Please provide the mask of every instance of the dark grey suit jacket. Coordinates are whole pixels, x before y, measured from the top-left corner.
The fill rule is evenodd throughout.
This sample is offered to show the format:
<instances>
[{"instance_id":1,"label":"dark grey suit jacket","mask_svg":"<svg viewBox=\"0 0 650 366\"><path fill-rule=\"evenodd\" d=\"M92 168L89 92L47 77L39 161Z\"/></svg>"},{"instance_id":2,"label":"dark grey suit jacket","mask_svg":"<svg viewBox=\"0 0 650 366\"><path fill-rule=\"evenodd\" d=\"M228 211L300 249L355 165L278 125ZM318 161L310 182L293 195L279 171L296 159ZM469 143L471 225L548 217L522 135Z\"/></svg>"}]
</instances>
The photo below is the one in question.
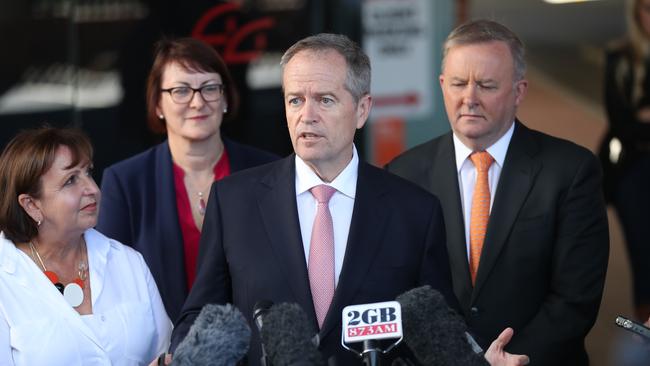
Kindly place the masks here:
<instances>
[{"instance_id":1,"label":"dark grey suit jacket","mask_svg":"<svg viewBox=\"0 0 650 366\"><path fill-rule=\"evenodd\" d=\"M454 290L468 324L484 348L506 327L513 327L516 334L506 349L510 352L530 355L532 365L588 365L588 360L584 347L584 338L594 324L601 300L608 259L609 243L606 210L601 189L601 172L597 159L587 150L572 143L531 130L516 120L515 129L504 162L490 216L475 287L471 284L467 256L464 224L452 136L451 132L412 149L397 158L387 166L388 170L416 183L439 197L443 208Z\"/></svg>"},{"instance_id":2,"label":"dark grey suit jacket","mask_svg":"<svg viewBox=\"0 0 650 366\"><path fill-rule=\"evenodd\" d=\"M254 303L263 299L276 303L285 302L298 303L307 314L314 333L320 336L320 349L326 359L333 356L339 365L359 365L361 361L341 347L341 310L348 305L394 300L397 295L417 286L428 284L442 292L451 303L456 303L452 290L441 207L435 197L410 182L363 162L359 163L357 189L344 261L333 301L319 333L311 295L297 209L295 187L295 155L287 158L228 177L213 185L203 227L196 281L183 308L180 321L176 324L172 338L172 351L183 338L203 306L208 303L233 303L244 313L254 331L248 360L250 365L257 365L260 357L259 337L251 320Z\"/></svg>"}]
</instances>

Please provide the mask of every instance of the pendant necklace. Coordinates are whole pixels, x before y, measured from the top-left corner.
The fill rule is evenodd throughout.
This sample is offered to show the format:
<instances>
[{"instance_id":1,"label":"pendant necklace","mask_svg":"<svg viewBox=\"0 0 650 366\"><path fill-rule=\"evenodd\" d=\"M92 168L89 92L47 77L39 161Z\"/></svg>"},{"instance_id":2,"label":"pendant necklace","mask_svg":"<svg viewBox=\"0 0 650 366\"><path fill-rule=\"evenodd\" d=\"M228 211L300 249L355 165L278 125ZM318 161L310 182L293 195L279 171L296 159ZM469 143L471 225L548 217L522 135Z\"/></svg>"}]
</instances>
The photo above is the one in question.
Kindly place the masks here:
<instances>
[{"instance_id":1,"label":"pendant necklace","mask_svg":"<svg viewBox=\"0 0 650 366\"><path fill-rule=\"evenodd\" d=\"M186 176L188 187L195 191L198 197L197 209L200 216L204 216L206 211L206 201L203 192L207 190L198 190L186 173L185 174L185 178ZM212 166L214 167L219 161L221 157L221 154L219 154L216 161ZM211 186L214 181L214 174L213 178L207 188L209 190ZM189 190L187 188L188 194L188 200L190 195ZM189 206L192 206L191 202Z\"/></svg>"},{"instance_id":2,"label":"pendant necklace","mask_svg":"<svg viewBox=\"0 0 650 366\"><path fill-rule=\"evenodd\" d=\"M85 246L85 241L79 246L80 254L82 258L79 262L77 268L78 277L68 284L64 286L60 281L58 275L54 272L47 269L40 255L31 240L29 244L33 259L38 259L37 263L39 263L45 275L61 293L66 301L73 307L77 307L83 302L84 298L83 288L84 288L88 273L88 267L86 261L83 260L82 246Z\"/></svg>"},{"instance_id":3,"label":"pendant necklace","mask_svg":"<svg viewBox=\"0 0 650 366\"><path fill-rule=\"evenodd\" d=\"M198 212L201 216L204 216L206 211L206 202L205 200L203 191L196 190L194 184L193 185L189 178L187 180L188 184L192 189L196 191L198 198L197 206ZM188 189L188 199L190 194ZM211 181L210 186L212 183ZM191 202L190 205L192 205Z\"/></svg>"},{"instance_id":4,"label":"pendant necklace","mask_svg":"<svg viewBox=\"0 0 650 366\"><path fill-rule=\"evenodd\" d=\"M199 191L197 193L199 198L198 207L198 211L201 216L205 216L204 215L206 211L206 204L203 196L203 192Z\"/></svg>"}]
</instances>

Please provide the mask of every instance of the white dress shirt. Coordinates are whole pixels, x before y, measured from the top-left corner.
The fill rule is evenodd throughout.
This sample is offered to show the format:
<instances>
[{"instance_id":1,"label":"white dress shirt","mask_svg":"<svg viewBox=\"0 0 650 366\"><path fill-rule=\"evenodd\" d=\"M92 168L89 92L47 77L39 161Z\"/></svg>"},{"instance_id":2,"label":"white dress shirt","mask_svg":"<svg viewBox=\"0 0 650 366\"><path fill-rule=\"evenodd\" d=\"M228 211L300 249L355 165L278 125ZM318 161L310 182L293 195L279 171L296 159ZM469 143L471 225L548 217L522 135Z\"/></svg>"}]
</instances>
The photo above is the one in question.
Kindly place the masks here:
<instances>
[{"instance_id":1,"label":"white dress shirt","mask_svg":"<svg viewBox=\"0 0 650 366\"><path fill-rule=\"evenodd\" d=\"M72 308L29 256L17 248L0 233L0 365L7 366L38 365L64 365L68 366L103 365L122 366L147 365L168 347L172 327L151 274L140 253L90 228L84 233L88 254L92 309L92 315L81 315Z\"/></svg>"},{"instance_id":2,"label":"white dress shirt","mask_svg":"<svg viewBox=\"0 0 650 366\"><path fill-rule=\"evenodd\" d=\"M306 262L308 262L312 230L317 208L317 202L309 190L315 186L323 184L328 185L336 189L329 202L329 208L332 218L334 234L335 285L337 285L342 266L348 238L356 191L359 161L356 149L353 145L353 155L350 162L332 182L328 183L322 181L318 176L297 154L295 158L296 172L295 183L298 214Z\"/></svg>"},{"instance_id":3,"label":"white dress shirt","mask_svg":"<svg viewBox=\"0 0 650 366\"><path fill-rule=\"evenodd\" d=\"M470 245L469 237L471 210L474 190L476 179L476 170L473 163L469 157L474 152L462 143L454 133L453 135L456 164L458 175L465 230L466 245L468 261L469 261ZM491 198L490 203L490 212L492 207L498 183L505 159L507 151L514 129L514 122L506 133L492 145L485 150L493 157L494 161L488 172L488 180Z\"/></svg>"}]
</instances>

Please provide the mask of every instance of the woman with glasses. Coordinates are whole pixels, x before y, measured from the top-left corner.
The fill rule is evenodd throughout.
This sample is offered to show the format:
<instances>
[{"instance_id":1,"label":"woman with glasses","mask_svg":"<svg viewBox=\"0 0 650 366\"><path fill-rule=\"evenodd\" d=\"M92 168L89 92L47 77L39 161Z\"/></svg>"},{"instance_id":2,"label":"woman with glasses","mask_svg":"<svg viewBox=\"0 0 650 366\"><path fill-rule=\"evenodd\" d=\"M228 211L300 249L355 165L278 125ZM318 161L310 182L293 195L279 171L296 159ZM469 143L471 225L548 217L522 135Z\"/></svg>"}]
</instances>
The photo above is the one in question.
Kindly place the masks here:
<instances>
[{"instance_id":1,"label":"woman with glasses","mask_svg":"<svg viewBox=\"0 0 650 366\"><path fill-rule=\"evenodd\" d=\"M101 185L103 200L99 214L97 229L108 236L133 247L142 253L156 281L168 314L173 321L178 317L183 303L194 281L200 233L212 183L240 170L269 162L276 159L275 155L222 138L220 130L221 123L234 117L238 104L235 86L223 60L212 47L196 39L183 38L172 40L162 40L156 46L154 62L148 78L146 94L149 127L155 132L166 133L167 140L153 148L105 169Z\"/></svg>"}]
</instances>

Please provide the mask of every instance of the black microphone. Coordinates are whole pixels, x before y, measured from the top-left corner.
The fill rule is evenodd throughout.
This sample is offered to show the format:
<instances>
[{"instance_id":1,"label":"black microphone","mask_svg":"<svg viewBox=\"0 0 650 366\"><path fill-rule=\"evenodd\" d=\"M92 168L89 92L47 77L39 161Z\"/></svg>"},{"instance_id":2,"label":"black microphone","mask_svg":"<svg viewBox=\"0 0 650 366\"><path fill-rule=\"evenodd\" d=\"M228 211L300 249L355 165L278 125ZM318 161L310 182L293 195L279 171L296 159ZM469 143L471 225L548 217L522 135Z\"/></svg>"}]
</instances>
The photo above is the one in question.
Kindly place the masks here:
<instances>
[{"instance_id":1,"label":"black microphone","mask_svg":"<svg viewBox=\"0 0 650 366\"><path fill-rule=\"evenodd\" d=\"M207 304L202 309L190 329L186 337L179 344L173 356L172 366L232 366L244 358L248 351L251 332L246 320L240 311L235 307L229 304L223 305Z\"/></svg>"},{"instance_id":2,"label":"black microphone","mask_svg":"<svg viewBox=\"0 0 650 366\"><path fill-rule=\"evenodd\" d=\"M467 327L464 321L453 309L449 308L442 294L428 286L423 286L409 291L395 298L400 303L402 311L402 320L404 341L422 366L476 366L490 365L481 355L476 353L468 341Z\"/></svg>"},{"instance_id":3,"label":"black microphone","mask_svg":"<svg viewBox=\"0 0 650 366\"><path fill-rule=\"evenodd\" d=\"M265 345L267 355L273 366L324 366L325 363L322 356L312 341L313 336L307 316L298 304L281 303L272 306L264 316L264 322L261 332L262 341Z\"/></svg>"},{"instance_id":4,"label":"black microphone","mask_svg":"<svg viewBox=\"0 0 650 366\"><path fill-rule=\"evenodd\" d=\"M268 300L260 300L254 305L253 312L253 319L258 331L261 336L262 329L264 325L264 319L269 310L273 304L273 302ZM268 359L265 347L264 342L260 342L261 350L262 355L260 359L260 366L270 366L271 364Z\"/></svg>"}]
</instances>

